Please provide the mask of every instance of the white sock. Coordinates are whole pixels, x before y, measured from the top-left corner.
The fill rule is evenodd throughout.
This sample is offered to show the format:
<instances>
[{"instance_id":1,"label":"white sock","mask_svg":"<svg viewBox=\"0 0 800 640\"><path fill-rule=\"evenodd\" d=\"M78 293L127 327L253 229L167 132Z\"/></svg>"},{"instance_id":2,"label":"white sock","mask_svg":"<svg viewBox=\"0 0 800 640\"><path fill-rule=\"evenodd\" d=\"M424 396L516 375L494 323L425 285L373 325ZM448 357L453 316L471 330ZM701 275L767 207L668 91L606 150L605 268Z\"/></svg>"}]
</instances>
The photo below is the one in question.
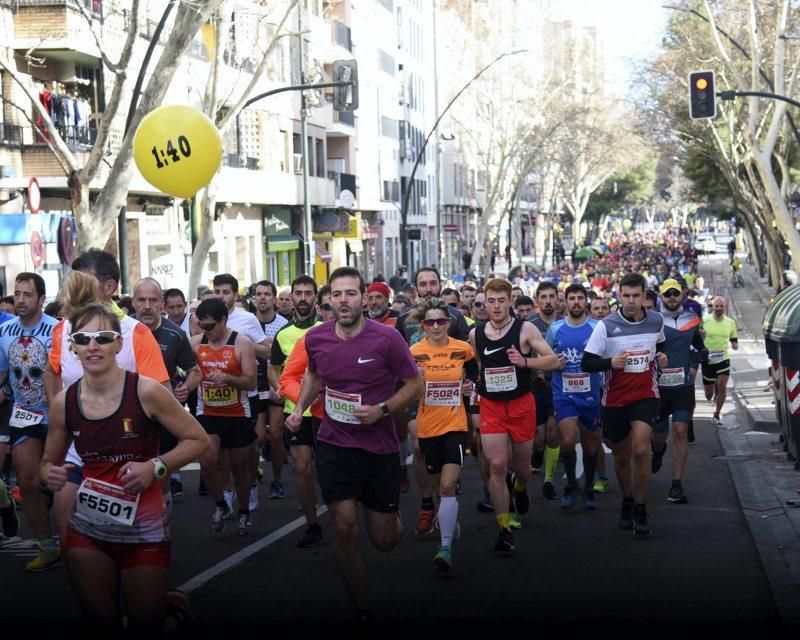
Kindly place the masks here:
<instances>
[{"instance_id":1,"label":"white sock","mask_svg":"<svg viewBox=\"0 0 800 640\"><path fill-rule=\"evenodd\" d=\"M234 494L233 490L227 491L229 490L223 490L224 498L225 500L228 504L229 508L233 509Z\"/></svg>"},{"instance_id":2,"label":"white sock","mask_svg":"<svg viewBox=\"0 0 800 640\"><path fill-rule=\"evenodd\" d=\"M453 497L441 497L438 512L438 520L440 529L442 545L448 546L452 546L453 538L457 522L459 506L457 498Z\"/></svg>"},{"instance_id":3,"label":"white sock","mask_svg":"<svg viewBox=\"0 0 800 640\"><path fill-rule=\"evenodd\" d=\"M400 453L400 464L401 468L407 468L407 460L411 453L408 435L405 440L399 443Z\"/></svg>"}]
</instances>

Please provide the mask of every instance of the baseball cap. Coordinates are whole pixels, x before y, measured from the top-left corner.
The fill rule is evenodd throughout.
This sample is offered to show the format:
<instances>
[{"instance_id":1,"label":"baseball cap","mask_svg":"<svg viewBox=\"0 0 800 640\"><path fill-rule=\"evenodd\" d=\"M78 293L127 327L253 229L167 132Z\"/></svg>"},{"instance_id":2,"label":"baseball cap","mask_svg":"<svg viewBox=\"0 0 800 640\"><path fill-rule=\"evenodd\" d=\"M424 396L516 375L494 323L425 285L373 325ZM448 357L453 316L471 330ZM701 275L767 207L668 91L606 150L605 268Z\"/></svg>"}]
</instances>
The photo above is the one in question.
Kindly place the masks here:
<instances>
[{"instance_id":1,"label":"baseball cap","mask_svg":"<svg viewBox=\"0 0 800 640\"><path fill-rule=\"evenodd\" d=\"M682 290L680 283L676 280L671 278L665 280L660 287L660 292L665 293L671 290L676 290L679 294Z\"/></svg>"}]
</instances>

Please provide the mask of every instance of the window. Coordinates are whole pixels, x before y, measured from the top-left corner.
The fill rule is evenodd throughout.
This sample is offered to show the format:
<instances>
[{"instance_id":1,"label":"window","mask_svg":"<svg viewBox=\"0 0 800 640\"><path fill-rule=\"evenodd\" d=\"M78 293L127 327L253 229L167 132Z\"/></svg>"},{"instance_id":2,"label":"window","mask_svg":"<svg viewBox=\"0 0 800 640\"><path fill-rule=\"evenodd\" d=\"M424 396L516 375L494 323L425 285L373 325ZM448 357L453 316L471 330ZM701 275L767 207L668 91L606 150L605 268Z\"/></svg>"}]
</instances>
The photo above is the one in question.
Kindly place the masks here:
<instances>
[{"instance_id":1,"label":"window","mask_svg":"<svg viewBox=\"0 0 800 640\"><path fill-rule=\"evenodd\" d=\"M383 200L398 202L400 199L399 188L399 184L396 180L392 181L383 180Z\"/></svg>"},{"instance_id":2,"label":"window","mask_svg":"<svg viewBox=\"0 0 800 640\"><path fill-rule=\"evenodd\" d=\"M393 57L387 53L379 49L378 52L378 68L391 76L395 76L395 61Z\"/></svg>"},{"instance_id":3,"label":"window","mask_svg":"<svg viewBox=\"0 0 800 640\"><path fill-rule=\"evenodd\" d=\"M302 148L301 135L298 133L293 133L293 153L298 154L302 154Z\"/></svg>"},{"instance_id":4,"label":"window","mask_svg":"<svg viewBox=\"0 0 800 640\"><path fill-rule=\"evenodd\" d=\"M389 118L385 116L381 116L381 134L386 137L397 139L399 135L398 128L398 123L396 120Z\"/></svg>"},{"instance_id":5,"label":"window","mask_svg":"<svg viewBox=\"0 0 800 640\"><path fill-rule=\"evenodd\" d=\"M326 177L325 164L324 141L320 139L316 139L316 175L319 177Z\"/></svg>"},{"instance_id":6,"label":"window","mask_svg":"<svg viewBox=\"0 0 800 640\"><path fill-rule=\"evenodd\" d=\"M308 159L309 175L314 175L315 162L315 157L314 150L315 152L314 142L314 138L310 136L307 137Z\"/></svg>"}]
</instances>

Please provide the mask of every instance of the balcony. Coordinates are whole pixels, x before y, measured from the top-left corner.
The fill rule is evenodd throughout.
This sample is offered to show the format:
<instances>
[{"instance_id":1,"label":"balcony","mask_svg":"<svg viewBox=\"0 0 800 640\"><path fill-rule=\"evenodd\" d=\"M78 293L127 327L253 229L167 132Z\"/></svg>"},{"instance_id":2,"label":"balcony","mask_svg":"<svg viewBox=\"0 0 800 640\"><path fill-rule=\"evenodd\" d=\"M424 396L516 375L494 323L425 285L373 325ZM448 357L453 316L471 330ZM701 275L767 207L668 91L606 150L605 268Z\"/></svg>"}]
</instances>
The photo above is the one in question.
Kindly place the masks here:
<instances>
[{"instance_id":1,"label":"balcony","mask_svg":"<svg viewBox=\"0 0 800 640\"><path fill-rule=\"evenodd\" d=\"M356 194L356 176L352 174L344 173L333 171L327 171L328 179L333 181L335 186L335 197L338 201L342 190L347 190L355 196Z\"/></svg>"},{"instance_id":2,"label":"balcony","mask_svg":"<svg viewBox=\"0 0 800 640\"><path fill-rule=\"evenodd\" d=\"M95 143L97 136L97 128L86 126L71 126L56 126L62 139L70 150L75 151L89 151ZM47 147L46 138L49 135L43 130L33 129L29 127L23 136L22 144L27 147Z\"/></svg>"},{"instance_id":3,"label":"balcony","mask_svg":"<svg viewBox=\"0 0 800 640\"><path fill-rule=\"evenodd\" d=\"M259 170L259 162L258 158L246 156L238 154L225 154L223 157L223 165L232 168L238 168L250 170Z\"/></svg>"},{"instance_id":4,"label":"balcony","mask_svg":"<svg viewBox=\"0 0 800 640\"><path fill-rule=\"evenodd\" d=\"M23 130L21 126L13 124L0 123L0 146L7 147L13 147L18 148L22 146L23 140Z\"/></svg>"},{"instance_id":5,"label":"balcony","mask_svg":"<svg viewBox=\"0 0 800 640\"><path fill-rule=\"evenodd\" d=\"M17 9L21 7L69 7L76 2L80 2L87 11L102 19L102 0L8 0L5 4Z\"/></svg>"},{"instance_id":6,"label":"balcony","mask_svg":"<svg viewBox=\"0 0 800 640\"><path fill-rule=\"evenodd\" d=\"M351 28L337 20L332 20L332 38L334 42L352 53L353 47L351 37Z\"/></svg>"}]
</instances>

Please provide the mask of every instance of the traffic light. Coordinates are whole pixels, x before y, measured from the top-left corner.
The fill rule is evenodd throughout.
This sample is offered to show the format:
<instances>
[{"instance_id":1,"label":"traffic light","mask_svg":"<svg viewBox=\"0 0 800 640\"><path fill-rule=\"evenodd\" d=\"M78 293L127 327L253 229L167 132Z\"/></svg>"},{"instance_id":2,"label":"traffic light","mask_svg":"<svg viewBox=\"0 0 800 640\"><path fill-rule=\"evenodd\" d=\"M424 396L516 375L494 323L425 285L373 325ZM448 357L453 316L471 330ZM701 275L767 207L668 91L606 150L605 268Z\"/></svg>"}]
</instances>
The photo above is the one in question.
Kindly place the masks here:
<instances>
[{"instance_id":1,"label":"traffic light","mask_svg":"<svg viewBox=\"0 0 800 640\"><path fill-rule=\"evenodd\" d=\"M334 87L333 100L333 109L336 111L352 111L358 108L358 75L357 62L354 60L338 60L333 62L332 69L333 81L338 82L351 82L352 84Z\"/></svg>"},{"instance_id":2,"label":"traffic light","mask_svg":"<svg viewBox=\"0 0 800 640\"><path fill-rule=\"evenodd\" d=\"M690 118L695 119L713 118L716 116L715 97L715 80L713 71L699 71L690 73L689 78L690 108Z\"/></svg>"}]
</instances>

